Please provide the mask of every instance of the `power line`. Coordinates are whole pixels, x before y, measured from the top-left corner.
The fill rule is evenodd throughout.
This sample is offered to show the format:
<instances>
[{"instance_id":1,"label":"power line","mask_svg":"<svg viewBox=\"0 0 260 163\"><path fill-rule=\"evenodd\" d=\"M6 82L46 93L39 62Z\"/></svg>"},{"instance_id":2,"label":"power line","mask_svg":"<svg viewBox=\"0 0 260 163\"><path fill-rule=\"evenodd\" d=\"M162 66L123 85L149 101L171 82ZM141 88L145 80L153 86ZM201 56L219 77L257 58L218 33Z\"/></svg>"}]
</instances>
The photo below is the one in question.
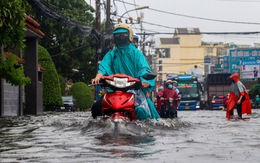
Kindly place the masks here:
<instances>
[{"instance_id":1,"label":"power line","mask_svg":"<svg viewBox=\"0 0 260 163\"><path fill-rule=\"evenodd\" d=\"M253 32L200 32L199 34L204 34L213 35L226 35L231 34L235 35L233 34L240 35L244 35L259 34L260 32L260 31L257 31ZM175 34L172 32L154 32L152 33L144 33L147 35L152 35L167 34ZM190 35L199 35L197 34L199 33L179 33L177 34ZM138 35L142 35L142 33L135 33Z\"/></svg>"},{"instance_id":2,"label":"power line","mask_svg":"<svg viewBox=\"0 0 260 163\"><path fill-rule=\"evenodd\" d=\"M159 12L173 15L180 16L184 17L197 19L211 21L220 22L229 23L244 24L259 25L260 25L260 23L251 22L247 22L233 21L225 20L215 19L207 18L192 16L181 14L171 12L159 10L157 9L148 8L151 10Z\"/></svg>"},{"instance_id":3,"label":"power line","mask_svg":"<svg viewBox=\"0 0 260 163\"><path fill-rule=\"evenodd\" d=\"M127 9L125 3L127 2L123 1L122 2L124 6L126 14L127 12L128 18L131 17ZM136 30L138 29L136 27L134 23L133 25ZM118 15L116 16L123 17L119 15ZM125 18L125 17L124 16L124 18ZM127 19L127 18L126 17L126 19Z\"/></svg>"},{"instance_id":4,"label":"power line","mask_svg":"<svg viewBox=\"0 0 260 163\"><path fill-rule=\"evenodd\" d=\"M245 3L252 2L260 2L260 1L254 0L215 0L218 1L224 1L237 2L247 2Z\"/></svg>"},{"instance_id":5,"label":"power line","mask_svg":"<svg viewBox=\"0 0 260 163\"><path fill-rule=\"evenodd\" d=\"M201 32L201 34L209 35L222 36L226 39L231 38L228 36L233 35L238 35L242 36L239 38L243 38L244 35L258 35L259 33L259 31L255 31L255 32L224 32ZM154 28L153 30L145 29L145 31L149 31L151 33L146 33L147 36L159 34L164 35L169 34L173 35L175 33L171 32L157 32ZM170 29L174 30L175 29L177 28L173 27L167 26L160 24L152 23L150 22L142 21L143 24L148 24L154 26ZM138 5L126 2L123 3L133 6L138 6ZM140 31L139 35L143 35L145 33L141 33ZM121 0L113 0L115 1L122 2ZM252 39L259 39L256 37ZM169 14L171 14L170 11ZM259 24L260 26L260 23L258 23ZM150 7L149 9L151 9ZM156 10L155 8L154 10Z\"/></svg>"},{"instance_id":6,"label":"power line","mask_svg":"<svg viewBox=\"0 0 260 163\"><path fill-rule=\"evenodd\" d=\"M81 46L80 46L76 48L66 51L56 54L55 54L51 56L52 58L63 54L66 53L72 52L85 47L88 45L83 45Z\"/></svg>"},{"instance_id":7,"label":"power line","mask_svg":"<svg viewBox=\"0 0 260 163\"><path fill-rule=\"evenodd\" d=\"M244 22L236 21L224 20L216 19L206 18L194 16L187 15L171 12L165 11L157 9L151 8L147 8L150 10L162 13L173 15L184 17L196 19L211 21L221 22L228 23L244 24L259 25L260 25L260 23L252 22ZM129 5L136 6L136 4L129 3L127 2L123 2ZM115 0L121 2L123 1L121 0Z\"/></svg>"}]
</instances>

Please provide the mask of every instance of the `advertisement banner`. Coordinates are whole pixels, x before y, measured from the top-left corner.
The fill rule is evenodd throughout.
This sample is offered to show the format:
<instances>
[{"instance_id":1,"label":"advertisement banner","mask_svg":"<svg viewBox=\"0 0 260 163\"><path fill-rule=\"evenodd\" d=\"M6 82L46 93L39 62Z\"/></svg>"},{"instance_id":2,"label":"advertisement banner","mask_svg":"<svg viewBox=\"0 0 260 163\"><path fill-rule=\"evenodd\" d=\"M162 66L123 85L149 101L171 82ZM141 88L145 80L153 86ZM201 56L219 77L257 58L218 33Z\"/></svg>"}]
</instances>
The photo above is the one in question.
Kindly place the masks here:
<instances>
[{"instance_id":1,"label":"advertisement banner","mask_svg":"<svg viewBox=\"0 0 260 163\"><path fill-rule=\"evenodd\" d=\"M229 71L231 74L235 73L239 73L241 79L255 79L260 77L259 70L260 72L260 49L236 49L234 50L230 50L229 59L229 63L224 61L224 68L225 70L228 66L229 67Z\"/></svg>"},{"instance_id":2,"label":"advertisement banner","mask_svg":"<svg viewBox=\"0 0 260 163\"><path fill-rule=\"evenodd\" d=\"M246 79L252 79L260 77L259 75L260 67L260 60L256 60L258 61L243 62L241 69L241 78Z\"/></svg>"}]
</instances>

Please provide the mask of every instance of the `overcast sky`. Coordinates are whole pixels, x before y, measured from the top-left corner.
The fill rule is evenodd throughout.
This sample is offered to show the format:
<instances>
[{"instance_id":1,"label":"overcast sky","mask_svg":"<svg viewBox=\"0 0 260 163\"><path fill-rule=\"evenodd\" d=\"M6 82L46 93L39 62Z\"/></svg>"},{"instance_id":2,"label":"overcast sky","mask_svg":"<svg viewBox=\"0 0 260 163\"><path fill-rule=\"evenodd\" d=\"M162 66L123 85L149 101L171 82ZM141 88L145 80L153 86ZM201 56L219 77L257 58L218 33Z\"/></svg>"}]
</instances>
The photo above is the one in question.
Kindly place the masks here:
<instances>
[{"instance_id":1,"label":"overcast sky","mask_svg":"<svg viewBox=\"0 0 260 163\"><path fill-rule=\"evenodd\" d=\"M170 33L174 32L174 28L183 28L190 27L199 28L201 32L260 32L260 4L260 0L114 0L116 1L111 0L112 10L113 11L117 10L117 15L122 15L127 11L134 9L134 4L141 6L149 6L149 9L145 9L136 11L131 11L124 15L125 18L130 16L136 19L138 14L140 17L140 12L143 12L144 16L143 21L143 28L147 33L156 32L165 32ZM254 43L260 43L260 33L259 34L249 35L203 35L202 41L213 42L223 42L225 43L234 42L238 44L247 44L254 45ZM132 26L136 33L140 33L140 25L136 24ZM163 37L170 37L173 35L155 35L154 38ZM92 7L95 5L95 1L91 0ZM217 21L204 20L206 19L211 19ZM116 20L117 17L112 17Z\"/></svg>"}]
</instances>

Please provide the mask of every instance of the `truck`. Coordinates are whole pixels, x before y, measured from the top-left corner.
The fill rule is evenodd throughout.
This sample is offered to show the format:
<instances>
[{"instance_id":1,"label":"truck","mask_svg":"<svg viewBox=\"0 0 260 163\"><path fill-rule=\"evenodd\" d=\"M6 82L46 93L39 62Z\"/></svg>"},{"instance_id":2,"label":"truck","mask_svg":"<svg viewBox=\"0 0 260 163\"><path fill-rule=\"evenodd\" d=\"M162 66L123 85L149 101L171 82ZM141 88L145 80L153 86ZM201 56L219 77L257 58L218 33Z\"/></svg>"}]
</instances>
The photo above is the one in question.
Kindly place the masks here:
<instances>
[{"instance_id":1,"label":"truck","mask_svg":"<svg viewBox=\"0 0 260 163\"><path fill-rule=\"evenodd\" d=\"M201 108L201 95L202 89L201 85L198 81L198 77L196 75L192 74L178 74L180 75L171 76L166 79L176 81L178 82L177 89L178 87L179 92L181 92L181 99L178 106L178 110L197 110Z\"/></svg>"},{"instance_id":2,"label":"truck","mask_svg":"<svg viewBox=\"0 0 260 163\"><path fill-rule=\"evenodd\" d=\"M217 96L222 97L220 96L224 97L228 95L230 91L231 81L232 80L228 77L232 74L228 73L221 73L217 74L209 74L205 77L204 86L204 94L207 107L207 108L216 110L217 109L223 109L223 106L213 107L212 103L211 105L213 99Z\"/></svg>"}]
</instances>

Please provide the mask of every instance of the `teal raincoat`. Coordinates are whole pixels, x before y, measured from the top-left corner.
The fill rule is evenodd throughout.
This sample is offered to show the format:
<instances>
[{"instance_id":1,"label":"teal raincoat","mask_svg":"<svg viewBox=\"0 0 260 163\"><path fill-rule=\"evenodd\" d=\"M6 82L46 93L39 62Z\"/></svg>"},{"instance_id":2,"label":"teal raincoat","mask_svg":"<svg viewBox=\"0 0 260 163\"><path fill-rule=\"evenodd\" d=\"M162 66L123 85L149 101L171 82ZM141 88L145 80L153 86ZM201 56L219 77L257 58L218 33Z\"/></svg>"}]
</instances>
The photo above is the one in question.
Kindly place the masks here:
<instances>
[{"instance_id":1,"label":"teal raincoat","mask_svg":"<svg viewBox=\"0 0 260 163\"><path fill-rule=\"evenodd\" d=\"M150 67L147 62L145 57L140 50L135 47L132 43L130 43L125 46L121 47L119 46L114 49L109 51L104 57L102 61L100 62L99 67L98 73L100 73L106 76L112 75L118 73L122 73L131 76L135 78L139 78L143 82L147 82L152 87L146 88L142 88L142 91L139 91L137 98L141 96L145 98L146 99L146 103L145 105L137 106L135 108L136 113L139 120L143 120L149 118L153 118L158 119L159 115L151 99L147 97L145 97L146 91L150 92L153 88L155 85L155 80L146 80L142 78L143 75L147 73L151 73L152 71Z\"/></svg>"}]
</instances>

